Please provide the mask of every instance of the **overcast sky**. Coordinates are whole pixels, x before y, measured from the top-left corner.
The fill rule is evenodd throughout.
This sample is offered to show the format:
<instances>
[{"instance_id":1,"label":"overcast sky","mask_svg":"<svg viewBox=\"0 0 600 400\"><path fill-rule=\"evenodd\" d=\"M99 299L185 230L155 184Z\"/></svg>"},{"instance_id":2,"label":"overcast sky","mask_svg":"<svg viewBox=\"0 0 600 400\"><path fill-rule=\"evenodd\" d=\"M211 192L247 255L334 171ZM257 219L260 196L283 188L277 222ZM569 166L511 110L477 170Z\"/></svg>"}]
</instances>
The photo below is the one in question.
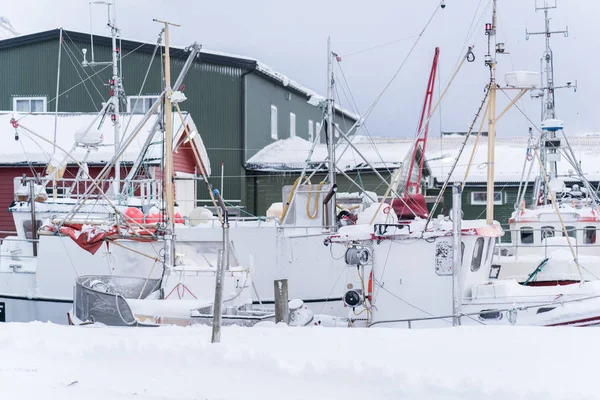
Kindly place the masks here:
<instances>
[{"instance_id":1,"label":"overcast sky","mask_svg":"<svg viewBox=\"0 0 600 400\"><path fill-rule=\"evenodd\" d=\"M167 19L182 25L172 30L172 43L182 45L197 41L207 49L244 55L256 58L311 89L326 93L326 38L332 36L333 50L342 56L341 67L360 112L364 112L380 94L404 60L420 32L439 4L439 0L376 0L369 2L354 0L313 0L291 1L272 0L211 2L198 0L117 0L117 22L124 38L154 42L160 28L151 18ZM445 86L463 49L471 24L475 19L474 32L467 44L475 44L476 61L463 66L442 105L441 126L444 131L465 131L482 98L489 72L483 63L485 48L484 23L491 20L491 0L446 0L446 8L438 11L408 60L367 120L370 133L377 136L414 136L435 46L441 48L439 70L441 85ZM559 9L551 11L553 29L560 30L569 25L569 38L557 34L551 38L555 59L555 80L557 84L578 80L578 91L562 90L557 93L557 111L568 133L600 131L597 100L600 87L595 62L599 45L595 31L600 10L600 2L592 0L558 0ZM499 0L499 41L505 42L509 54L499 58L499 82L503 83L503 73L513 70L539 71L541 56L544 50L544 37L538 36L525 40L525 30L538 31L544 29L543 12L535 12L535 0ZM4 1L0 13L8 18L19 33L29 33L61 27L89 33L89 5L87 0L20 0L16 2ZM499 134L503 136L525 135L530 123L514 108L499 124ZM539 101L525 97L521 104L532 120L539 125L540 115ZM105 9L98 6L94 13L94 33L106 35ZM439 112L432 124L432 134L440 135ZM350 109L351 105L340 88L339 99L343 107ZM498 109L506 103L504 95L500 94ZM336 69L338 80L342 81L340 69Z\"/></svg>"}]
</instances>

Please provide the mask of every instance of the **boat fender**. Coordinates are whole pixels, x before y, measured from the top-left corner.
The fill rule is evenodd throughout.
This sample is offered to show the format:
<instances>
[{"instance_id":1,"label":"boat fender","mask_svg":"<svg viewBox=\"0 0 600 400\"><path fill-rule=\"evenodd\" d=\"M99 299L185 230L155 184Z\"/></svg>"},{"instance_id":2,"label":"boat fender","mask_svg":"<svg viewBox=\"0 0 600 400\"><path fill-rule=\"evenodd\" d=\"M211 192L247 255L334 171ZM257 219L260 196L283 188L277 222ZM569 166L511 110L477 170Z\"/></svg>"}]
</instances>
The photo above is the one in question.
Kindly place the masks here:
<instances>
[{"instance_id":1,"label":"boat fender","mask_svg":"<svg viewBox=\"0 0 600 400\"><path fill-rule=\"evenodd\" d=\"M143 213L139 208L133 207L128 207L126 211L125 212L125 217L127 221L132 221L136 223L140 224L144 223L144 217Z\"/></svg>"},{"instance_id":2,"label":"boat fender","mask_svg":"<svg viewBox=\"0 0 600 400\"><path fill-rule=\"evenodd\" d=\"M371 270L368 281L367 290L367 298L372 305L373 284L373 274L372 270Z\"/></svg>"}]
</instances>

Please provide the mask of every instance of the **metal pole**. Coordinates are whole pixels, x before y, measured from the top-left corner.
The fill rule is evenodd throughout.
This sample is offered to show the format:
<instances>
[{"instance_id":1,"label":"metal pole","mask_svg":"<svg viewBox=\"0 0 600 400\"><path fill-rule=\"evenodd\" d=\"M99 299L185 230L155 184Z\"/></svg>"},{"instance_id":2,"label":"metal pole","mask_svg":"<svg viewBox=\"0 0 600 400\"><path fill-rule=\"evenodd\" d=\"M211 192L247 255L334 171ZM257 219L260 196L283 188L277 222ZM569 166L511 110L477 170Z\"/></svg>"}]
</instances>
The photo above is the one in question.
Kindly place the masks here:
<instances>
[{"instance_id":1,"label":"metal pole","mask_svg":"<svg viewBox=\"0 0 600 400\"><path fill-rule=\"evenodd\" d=\"M460 319L462 295L461 281L462 255L461 229L462 211L462 185L456 181L453 186L452 205L453 237L453 283L452 287L453 297L453 326L457 326L461 324Z\"/></svg>"},{"instance_id":2,"label":"metal pole","mask_svg":"<svg viewBox=\"0 0 600 400\"><path fill-rule=\"evenodd\" d=\"M164 98L165 104L165 163L164 167L165 191L167 215L165 238L165 264L167 268L171 268L174 264L174 201L173 176L173 143L172 120L172 106L171 99L172 91L171 87L170 70L169 31L169 25L180 26L164 21L153 20L164 24L165 44L164 62L165 68L165 94Z\"/></svg>"},{"instance_id":3,"label":"metal pole","mask_svg":"<svg viewBox=\"0 0 600 400\"><path fill-rule=\"evenodd\" d=\"M224 190L223 192L224 184L224 162L222 162L221 165L221 179L220 186L221 196L224 196Z\"/></svg>"},{"instance_id":4,"label":"metal pole","mask_svg":"<svg viewBox=\"0 0 600 400\"><path fill-rule=\"evenodd\" d=\"M494 219L494 215L495 163L495 134L496 112L496 39L495 41L497 24L496 23L496 10L497 0L493 0L493 13L491 30L487 30L488 38L488 53L486 57L486 63L490 68L489 98L488 109L489 113L488 130L487 183L486 198L486 221L488 225L493 224Z\"/></svg>"},{"instance_id":5,"label":"metal pole","mask_svg":"<svg viewBox=\"0 0 600 400\"><path fill-rule=\"evenodd\" d=\"M173 160L172 109L171 99L172 92L170 74L170 62L169 39L169 24L165 22L165 51L164 55L165 59L165 87L166 91L165 100L165 171L165 188L167 203L167 214L169 226L172 226L174 219L174 202L173 179Z\"/></svg>"},{"instance_id":6,"label":"metal pole","mask_svg":"<svg viewBox=\"0 0 600 400\"><path fill-rule=\"evenodd\" d=\"M289 310L288 299L288 279L283 279L279 280L274 280L274 291L275 313L275 323L283 322L287 323L288 321Z\"/></svg>"},{"instance_id":7,"label":"metal pole","mask_svg":"<svg viewBox=\"0 0 600 400\"><path fill-rule=\"evenodd\" d=\"M61 26L59 34L59 50L58 54L57 75L56 87L55 104L55 114L54 133L53 142L54 140L53 153L54 155L56 151L57 129L57 122L58 112L59 96L60 78L61 56L62 50L63 34L63 30Z\"/></svg>"},{"instance_id":8,"label":"metal pole","mask_svg":"<svg viewBox=\"0 0 600 400\"><path fill-rule=\"evenodd\" d=\"M30 199L31 221L32 236L33 256L36 257L37 255L37 225L36 221L35 200L35 192L34 188L35 186L35 182L32 178L29 182L30 188Z\"/></svg>"},{"instance_id":9,"label":"metal pole","mask_svg":"<svg viewBox=\"0 0 600 400\"><path fill-rule=\"evenodd\" d=\"M116 27L116 22L113 18L111 29L112 37L112 96L113 114L112 116L114 132L114 144L115 154L119 150L120 144L120 124L119 95L121 88L121 81L119 76L118 61L118 53L121 49L117 49L117 36L120 32ZM120 191L120 157L117 157L114 168L114 181L113 186L115 195L118 195Z\"/></svg>"},{"instance_id":10,"label":"metal pole","mask_svg":"<svg viewBox=\"0 0 600 400\"><path fill-rule=\"evenodd\" d=\"M228 211L219 192L215 188L214 194L223 212L223 222L222 226L223 232L223 255L220 262L217 265L215 289L215 297L213 307L213 313L212 334L211 343L219 343L220 339L222 320L223 290L223 282L225 269L229 269L229 230Z\"/></svg>"},{"instance_id":11,"label":"metal pole","mask_svg":"<svg viewBox=\"0 0 600 400\"><path fill-rule=\"evenodd\" d=\"M329 162L329 169L328 173L329 177L329 182L332 188L336 182L334 144L333 101L333 90L334 80L332 64L333 60L332 61L333 54L331 50L331 40L329 36L327 43L327 77L328 81L327 92L327 134L326 138ZM336 195L334 194L331 200L332 205L329 208L329 216L330 232L337 232L336 219Z\"/></svg>"}]
</instances>

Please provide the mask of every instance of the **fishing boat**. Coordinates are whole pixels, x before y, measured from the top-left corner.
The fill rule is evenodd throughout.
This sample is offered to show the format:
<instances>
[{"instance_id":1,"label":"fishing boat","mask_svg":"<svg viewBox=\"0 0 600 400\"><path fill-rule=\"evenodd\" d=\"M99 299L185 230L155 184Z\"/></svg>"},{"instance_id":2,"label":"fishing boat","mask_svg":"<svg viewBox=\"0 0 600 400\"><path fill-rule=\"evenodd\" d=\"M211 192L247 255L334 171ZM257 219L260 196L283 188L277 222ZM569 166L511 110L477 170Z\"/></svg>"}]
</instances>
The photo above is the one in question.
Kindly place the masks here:
<instances>
[{"instance_id":1,"label":"fishing boat","mask_svg":"<svg viewBox=\"0 0 600 400\"><path fill-rule=\"evenodd\" d=\"M44 176L26 176L16 180L15 199L10 208L17 228L17 236L5 238L0 249L2 260L0 267L0 298L3 321L11 322L48 321L64 324L73 305L73 288L76 278L84 276L110 276L113 282L119 279L142 279L144 290L164 301L179 299L181 305L190 300L197 307L205 305L204 299L215 297L215 280L219 266L223 266L222 284L228 304L243 304L251 302L250 290L251 284L249 268L235 263L224 265L220 251L230 254L231 242L220 240L212 242L196 238L192 227L186 226L175 205L172 172L174 150L183 143L189 143L206 182L210 171L209 161L199 135L191 136L195 129L192 119L180 111L179 104L186 99L184 93L170 89L170 69L166 63L166 88L144 116L131 117L127 125L133 122L132 130L123 130L119 108L122 83L118 68L119 52L117 41L119 30L108 12L113 46L112 61L104 63L84 60L85 65L106 65L112 67L113 76L110 82L111 97L96 116L90 117L86 125L77 129L73 146L66 149L43 133L31 129L27 124L36 117L14 115L9 119L17 140L24 137L53 146L56 150ZM124 179L120 178L120 158L140 135L145 143L164 142L164 150L154 150L154 160L166 160L164 165L158 165L152 178L138 176L139 165ZM102 147L105 131L112 128L114 134L113 151L102 169L92 176L87 161L90 154ZM178 88L199 51L199 45L195 44L188 48L189 56L175 84ZM67 163L73 163L79 166L74 178L63 177ZM139 163L148 155L147 148L141 148ZM164 135L158 128L164 116L166 124ZM83 147L86 152L82 159L74 154ZM156 114L164 101L164 113ZM172 109L178 110L175 119ZM174 236L179 239L174 246ZM109 288L106 284L97 287Z\"/></svg>"},{"instance_id":2,"label":"fishing boat","mask_svg":"<svg viewBox=\"0 0 600 400\"><path fill-rule=\"evenodd\" d=\"M594 326L600 323L600 285L598 281L577 280L577 284L530 285L528 281L500 277L503 266L495 263L496 244L504 234L500 224L494 220L494 147L497 120L523 95L539 86L539 74L523 71L506 73L506 86L500 86L496 79L497 56L504 53L504 43L496 43L497 0L493 0L492 22L484 27L488 42L485 64L490 69L490 80L486 86L485 97L465 138L461 153L470 137L478 117L488 122L487 203L485 220L462 220L461 204L462 186L459 181L454 183L451 215L432 218L458 161L453 165L432 212L426 218L408 217L396 208L383 202L359 215L357 224L341 228L339 232L330 236L330 244L338 249L345 248L345 260L349 268L356 269L361 277L361 284L348 290L347 301L353 305L349 318L355 326L382 326L404 328L422 328L467 325ZM514 90L518 93L502 113L496 114L496 92ZM547 190L557 215L561 219L560 204L554 196L557 191ZM547 120L545 126L548 130L556 126ZM562 230L566 231L565 220L561 220ZM538 149L533 149L535 157L539 158ZM566 243L572 238L565 232Z\"/></svg>"},{"instance_id":3,"label":"fishing boat","mask_svg":"<svg viewBox=\"0 0 600 400\"><path fill-rule=\"evenodd\" d=\"M562 120L558 119L555 102L556 90L564 88L576 90L577 85L570 82L562 86L556 85L554 79L554 56L550 43L552 35L561 34L568 37L568 30L551 30L549 12L557 5L544 2L542 6L536 5L536 11L544 11L545 29L539 32L527 32L526 39L533 35L543 35L545 39L545 50L541 59L543 84L532 96L541 99L542 119L539 139L535 139L532 132L523 165L522 176L514 212L508 222L510 227L510 242L499 244L494 261L500 268L499 278L513 278L524 284L538 286L577 284L582 281L598 280L600 276L600 247L596 240L596 233L600 226L598 211L599 200L571 146ZM532 180L532 171L538 172Z\"/></svg>"}]
</instances>

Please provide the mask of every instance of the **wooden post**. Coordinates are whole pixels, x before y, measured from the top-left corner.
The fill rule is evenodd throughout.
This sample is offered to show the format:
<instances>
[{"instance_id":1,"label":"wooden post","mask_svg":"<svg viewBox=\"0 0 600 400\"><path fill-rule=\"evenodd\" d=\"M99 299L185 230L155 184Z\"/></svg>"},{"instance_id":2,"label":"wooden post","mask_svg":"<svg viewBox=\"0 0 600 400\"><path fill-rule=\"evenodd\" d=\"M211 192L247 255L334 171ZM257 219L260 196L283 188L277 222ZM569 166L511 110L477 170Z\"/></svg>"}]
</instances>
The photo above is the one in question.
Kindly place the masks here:
<instances>
[{"instance_id":1,"label":"wooden post","mask_svg":"<svg viewBox=\"0 0 600 400\"><path fill-rule=\"evenodd\" d=\"M287 323L289 314L288 299L288 283L287 279L283 279L279 280L274 280L274 289L275 311L275 323L283 322Z\"/></svg>"}]
</instances>

